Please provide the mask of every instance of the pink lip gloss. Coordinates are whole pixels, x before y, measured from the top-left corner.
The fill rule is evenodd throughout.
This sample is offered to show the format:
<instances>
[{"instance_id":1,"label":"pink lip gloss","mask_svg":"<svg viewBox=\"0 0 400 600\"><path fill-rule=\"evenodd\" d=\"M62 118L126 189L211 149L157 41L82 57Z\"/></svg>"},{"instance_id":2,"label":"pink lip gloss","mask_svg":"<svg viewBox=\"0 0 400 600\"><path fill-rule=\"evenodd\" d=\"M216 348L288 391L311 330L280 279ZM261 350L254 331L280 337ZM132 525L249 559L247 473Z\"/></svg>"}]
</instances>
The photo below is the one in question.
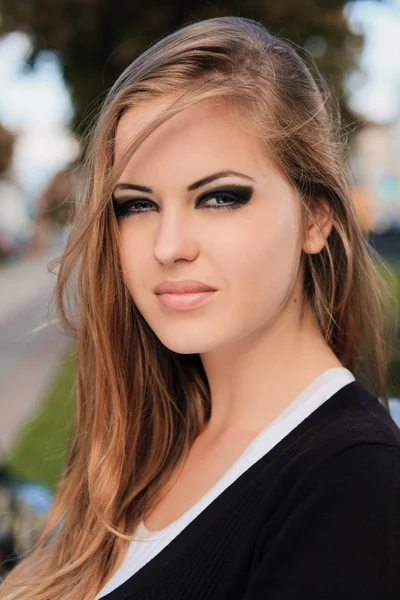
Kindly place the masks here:
<instances>
[{"instance_id":1,"label":"pink lip gloss","mask_svg":"<svg viewBox=\"0 0 400 600\"><path fill-rule=\"evenodd\" d=\"M158 298L161 304L166 308L174 310L188 310L205 302L213 297L217 290L210 290L208 291L184 293L169 293L159 294Z\"/></svg>"}]
</instances>

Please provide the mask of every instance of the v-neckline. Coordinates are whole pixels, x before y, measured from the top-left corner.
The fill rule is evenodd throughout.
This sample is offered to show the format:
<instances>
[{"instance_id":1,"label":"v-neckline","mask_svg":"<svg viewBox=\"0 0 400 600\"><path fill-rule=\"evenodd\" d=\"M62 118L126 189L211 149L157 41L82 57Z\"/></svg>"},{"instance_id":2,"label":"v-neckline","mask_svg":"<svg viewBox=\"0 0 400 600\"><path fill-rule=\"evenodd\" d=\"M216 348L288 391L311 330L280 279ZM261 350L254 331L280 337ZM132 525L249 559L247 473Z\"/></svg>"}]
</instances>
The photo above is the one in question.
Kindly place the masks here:
<instances>
[{"instance_id":1,"label":"v-neckline","mask_svg":"<svg viewBox=\"0 0 400 600\"><path fill-rule=\"evenodd\" d=\"M334 412L335 408L340 401L344 410L353 394L366 394L365 389L359 381L355 379L341 388L303 420L266 454L260 458L246 470L226 488L208 505L181 531L171 540L153 557L129 577L115 588L100 598L100 600L113 598L113 594L128 594L133 582L140 588L153 578L154 571L165 569L178 553L182 553L189 544L196 544L196 537L203 535L206 528L212 527L215 521L220 517L230 500L234 502L237 496L245 492L248 484L254 479L254 483L263 475L265 470L273 467L275 460L282 459L286 453L306 435L310 435L315 428L319 429L333 419L341 417L341 410Z\"/></svg>"},{"instance_id":2,"label":"v-neckline","mask_svg":"<svg viewBox=\"0 0 400 600\"><path fill-rule=\"evenodd\" d=\"M160 539L166 535L170 530L178 525L193 512L211 496L224 479L228 477L241 462L250 454L252 450L265 436L270 430L278 426L281 421L285 419L300 405L306 402L309 397L320 390L327 382L334 381L336 377L347 374L354 377L352 373L345 367L332 367L327 369L314 378L292 401L279 415L259 432L248 444L242 452L237 458L205 493L202 497L176 519L163 528L155 530L149 530L142 519L138 524L135 533L145 539L150 539L154 537Z\"/></svg>"}]
</instances>

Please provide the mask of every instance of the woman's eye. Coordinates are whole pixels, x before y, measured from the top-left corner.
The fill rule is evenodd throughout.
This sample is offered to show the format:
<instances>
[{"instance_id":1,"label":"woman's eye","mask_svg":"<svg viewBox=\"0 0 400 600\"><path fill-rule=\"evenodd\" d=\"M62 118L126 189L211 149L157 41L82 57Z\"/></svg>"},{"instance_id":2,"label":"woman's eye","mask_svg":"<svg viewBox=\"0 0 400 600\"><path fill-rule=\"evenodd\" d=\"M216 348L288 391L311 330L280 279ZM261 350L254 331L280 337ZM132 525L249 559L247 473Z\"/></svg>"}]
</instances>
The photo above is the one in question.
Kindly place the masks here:
<instances>
[{"instance_id":1,"label":"woman's eye","mask_svg":"<svg viewBox=\"0 0 400 600\"><path fill-rule=\"evenodd\" d=\"M243 203L235 195L224 192L220 192L216 193L208 194L204 196L198 204L202 206L206 205L211 208L217 209L222 208L234 208Z\"/></svg>"},{"instance_id":2,"label":"woman's eye","mask_svg":"<svg viewBox=\"0 0 400 600\"><path fill-rule=\"evenodd\" d=\"M224 190L207 193L200 197L196 203L196 208L210 208L214 210L227 209L233 210L245 204L249 201L253 191L253 187L241 187L229 192ZM155 207L156 211L159 207L151 201L143 199L131 199L121 203L114 202L114 208L116 216L119 217L150 213Z\"/></svg>"},{"instance_id":3,"label":"woman's eye","mask_svg":"<svg viewBox=\"0 0 400 600\"><path fill-rule=\"evenodd\" d=\"M151 202L144 200L132 200L127 201L120 204L114 203L114 208L116 217L129 216L135 214L139 214L148 212L150 211L146 210L146 206L153 204ZM145 208L143 209L144 204Z\"/></svg>"}]
</instances>

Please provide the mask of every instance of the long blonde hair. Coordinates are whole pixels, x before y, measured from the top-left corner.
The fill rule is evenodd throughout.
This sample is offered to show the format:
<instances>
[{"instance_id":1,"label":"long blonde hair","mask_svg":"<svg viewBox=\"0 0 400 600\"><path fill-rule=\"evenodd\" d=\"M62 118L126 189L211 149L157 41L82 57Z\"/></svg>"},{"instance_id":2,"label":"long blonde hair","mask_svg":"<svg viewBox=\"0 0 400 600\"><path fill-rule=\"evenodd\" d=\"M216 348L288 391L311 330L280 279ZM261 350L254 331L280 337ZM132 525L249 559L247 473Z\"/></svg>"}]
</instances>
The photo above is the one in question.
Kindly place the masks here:
<instances>
[{"instance_id":1,"label":"long blonde hair","mask_svg":"<svg viewBox=\"0 0 400 600\"><path fill-rule=\"evenodd\" d=\"M93 130L87 157L87 188L77 204L66 247L52 267L59 266L56 295L59 317L66 330L76 336L77 350L76 390L77 394L76 419L67 454L65 469L41 539L30 554L9 574L0 590L1 599L52 600L92 600L121 563L134 530L141 517L155 505L168 481L185 459L192 444L210 417L210 391L199 355L181 355L167 349L154 334L134 304L123 279L118 249L118 227L111 201L114 185L132 153L159 125L186 108L206 98L225 103L249 123L298 194L303 219L312 218L321 198L328 199L334 226L320 254L304 254L304 292L326 340L342 363L375 394L379 394L388 410L387 376L394 343L396 309L390 287L378 268L388 269L371 247L359 223L353 204L345 164L345 147L337 107L316 67L290 43L274 36L255 20L230 16L191 23L156 42L126 68L109 92ZM137 137L117 170L113 164L113 145L118 118L130 107L181 89L182 94Z\"/></svg>"}]
</instances>

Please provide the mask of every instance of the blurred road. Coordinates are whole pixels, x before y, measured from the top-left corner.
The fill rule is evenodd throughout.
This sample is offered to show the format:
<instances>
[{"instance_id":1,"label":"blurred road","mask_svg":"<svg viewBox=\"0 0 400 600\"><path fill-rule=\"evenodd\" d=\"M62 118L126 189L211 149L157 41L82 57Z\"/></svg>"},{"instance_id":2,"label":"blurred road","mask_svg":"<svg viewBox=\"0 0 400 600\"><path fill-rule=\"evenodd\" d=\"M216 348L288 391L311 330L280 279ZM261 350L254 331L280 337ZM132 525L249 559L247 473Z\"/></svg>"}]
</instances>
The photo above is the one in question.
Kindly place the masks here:
<instances>
[{"instance_id":1,"label":"blurred road","mask_svg":"<svg viewBox=\"0 0 400 600\"><path fill-rule=\"evenodd\" d=\"M7 451L22 424L32 415L43 397L44 392L67 349L71 341L61 331L57 324L49 325L36 332L29 331L55 318L55 309L49 310L49 303L57 276L47 273L47 264L62 252L64 245L63 236L57 236L49 249L29 257L17 258L0 265L0 461L2 453Z\"/></svg>"}]
</instances>

